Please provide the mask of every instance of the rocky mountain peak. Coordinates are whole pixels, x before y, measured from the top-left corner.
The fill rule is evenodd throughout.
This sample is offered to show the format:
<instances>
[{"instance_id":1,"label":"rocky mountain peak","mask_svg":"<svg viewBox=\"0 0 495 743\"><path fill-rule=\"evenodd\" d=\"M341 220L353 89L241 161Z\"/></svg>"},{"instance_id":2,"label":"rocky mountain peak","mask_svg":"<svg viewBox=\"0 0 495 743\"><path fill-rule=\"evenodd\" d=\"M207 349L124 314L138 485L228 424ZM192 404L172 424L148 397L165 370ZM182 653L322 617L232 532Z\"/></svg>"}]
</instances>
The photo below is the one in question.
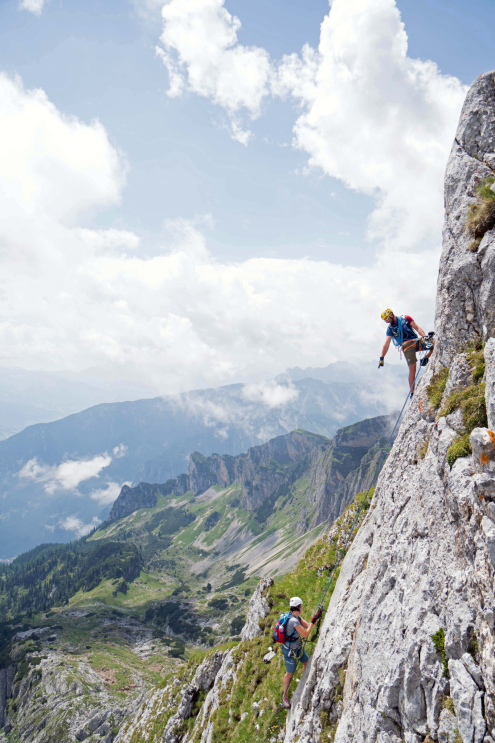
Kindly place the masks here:
<instances>
[{"instance_id":1,"label":"rocky mountain peak","mask_svg":"<svg viewBox=\"0 0 495 743\"><path fill-rule=\"evenodd\" d=\"M435 324L438 340L436 356L437 363L445 365L449 364L459 347L476 337L486 339L495 336L495 277L493 263L493 224L488 223L489 229L476 239L466 226L470 209L477 201L477 188L486 179L494 175L495 163L495 72L489 72L479 77L469 90L462 111L454 142L447 165L445 179L445 218L443 234L443 246L438 281Z\"/></svg>"}]
</instances>

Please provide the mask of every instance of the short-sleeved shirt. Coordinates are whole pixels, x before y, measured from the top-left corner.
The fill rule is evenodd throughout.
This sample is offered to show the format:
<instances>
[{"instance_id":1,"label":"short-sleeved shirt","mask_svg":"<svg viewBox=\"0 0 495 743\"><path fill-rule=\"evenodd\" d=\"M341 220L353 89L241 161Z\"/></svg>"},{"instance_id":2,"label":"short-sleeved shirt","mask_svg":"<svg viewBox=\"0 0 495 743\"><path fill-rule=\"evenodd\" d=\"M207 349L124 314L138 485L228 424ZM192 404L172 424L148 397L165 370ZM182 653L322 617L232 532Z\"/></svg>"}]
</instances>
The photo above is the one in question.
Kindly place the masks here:
<instances>
[{"instance_id":1,"label":"short-sleeved shirt","mask_svg":"<svg viewBox=\"0 0 495 743\"><path fill-rule=\"evenodd\" d=\"M284 643L283 648L288 649L295 650L300 648L302 644L302 641L300 636L297 632L295 628L301 624L300 618L295 616L291 615L286 624L285 629L285 633L286 637L291 637L291 641Z\"/></svg>"},{"instance_id":2,"label":"short-sleeved shirt","mask_svg":"<svg viewBox=\"0 0 495 743\"><path fill-rule=\"evenodd\" d=\"M403 338L404 342L406 340L415 339L418 337L417 335L411 326L411 323L414 322L412 317L405 315L402 318ZM398 332L398 324L389 324L386 332L386 336L391 337L397 336Z\"/></svg>"}]
</instances>

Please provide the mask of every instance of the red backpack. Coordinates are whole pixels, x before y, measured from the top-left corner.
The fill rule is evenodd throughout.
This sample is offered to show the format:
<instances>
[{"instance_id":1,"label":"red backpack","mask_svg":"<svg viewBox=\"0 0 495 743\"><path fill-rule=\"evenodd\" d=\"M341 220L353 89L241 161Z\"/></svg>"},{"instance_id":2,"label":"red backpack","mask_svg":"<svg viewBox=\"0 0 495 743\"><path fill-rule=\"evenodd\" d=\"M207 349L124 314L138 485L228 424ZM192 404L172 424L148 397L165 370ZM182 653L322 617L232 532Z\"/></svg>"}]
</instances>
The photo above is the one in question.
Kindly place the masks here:
<instances>
[{"instance_id":1,"label":"red backpack","mask_svg":"<svg viewBox=\"0 0 495 743\"><path fill-rule=\"evenodd\" d=\"M292 615L292 612L289 611L282 614L276 624L274 630L274 636L275 642L280 643L284 643L290 640L294 633L293 632L291 636L287 636L285 632L285 628L289 619Z\"/></svg>"}]
</instances>

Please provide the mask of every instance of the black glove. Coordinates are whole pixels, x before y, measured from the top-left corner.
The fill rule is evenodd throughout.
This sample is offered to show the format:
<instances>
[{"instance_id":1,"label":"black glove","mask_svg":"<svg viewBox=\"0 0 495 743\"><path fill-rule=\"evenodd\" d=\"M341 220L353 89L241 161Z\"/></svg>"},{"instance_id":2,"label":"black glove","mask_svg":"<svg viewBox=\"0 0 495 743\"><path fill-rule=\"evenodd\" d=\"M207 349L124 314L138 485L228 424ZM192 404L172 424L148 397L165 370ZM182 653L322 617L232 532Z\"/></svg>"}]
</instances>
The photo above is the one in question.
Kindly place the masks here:
<instances>
[{"instance_id":1,"label":"black glove","mask_svg":"<svg viewBox=\"0 0 495 743\"><path fill-rule=\"evenodd\" d=\"M384 357L380 357L380 362L379 360L378 368L383 367L384 365Z\"/></svg>"},{"instance_id":2,"label":"black glove","mask_svg":"<svg viewBox=\"0 0 495 743\"><path fill-rule=\"evenodd\" d=\"M422 358L420 362L420 366L425 367L428 363L428 358Z\"/></svg>"},{"instance_id":3,"label":"black glove","mask_svg":"<svg viewBox=\"0 0 495 743\"><path fill-rule=\"evenodd\" d=\"M322 615L322 610L323 609L319 608L318 609L311 619L311 623L314 624L319 620Z\"/></svg>"}]
</instances>

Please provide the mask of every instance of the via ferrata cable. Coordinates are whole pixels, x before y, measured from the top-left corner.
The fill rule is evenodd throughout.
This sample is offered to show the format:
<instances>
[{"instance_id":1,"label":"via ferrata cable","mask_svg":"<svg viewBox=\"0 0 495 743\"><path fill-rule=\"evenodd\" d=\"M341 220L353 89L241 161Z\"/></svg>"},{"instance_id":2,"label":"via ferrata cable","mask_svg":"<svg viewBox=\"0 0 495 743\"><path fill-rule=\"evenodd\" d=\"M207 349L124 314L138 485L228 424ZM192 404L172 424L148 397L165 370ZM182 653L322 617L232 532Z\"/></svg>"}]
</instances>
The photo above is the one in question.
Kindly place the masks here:
<instances>
[{"instance_id":1,"label":"via ferrata cable","mask_svg":"<svg viewBox=\"0 0 495 743\"><path fill-rule=\"evenodd\" d=\"M323 612L323 603L337 569L346 551L349 542L362 510L364 506L368 504L369 495L374 483L378 477L382 466L387 455L387 451L394 437L408 402L412 397L412 391L415 387L417 381L423 367L420 364L416 375L414 381L409 390L405 401L395 424L394 428L384 449L383 455L373 475L370 486L365 497L359 507L344 544L340 551L335 564L324 588L317 606L317 612L320 608ZM317 639L319 633L321 617L317 625L317 631L310 641L313 642ZM304 638L303 644L308 643L308 638Z\"/></svg>"}]
</instances>

